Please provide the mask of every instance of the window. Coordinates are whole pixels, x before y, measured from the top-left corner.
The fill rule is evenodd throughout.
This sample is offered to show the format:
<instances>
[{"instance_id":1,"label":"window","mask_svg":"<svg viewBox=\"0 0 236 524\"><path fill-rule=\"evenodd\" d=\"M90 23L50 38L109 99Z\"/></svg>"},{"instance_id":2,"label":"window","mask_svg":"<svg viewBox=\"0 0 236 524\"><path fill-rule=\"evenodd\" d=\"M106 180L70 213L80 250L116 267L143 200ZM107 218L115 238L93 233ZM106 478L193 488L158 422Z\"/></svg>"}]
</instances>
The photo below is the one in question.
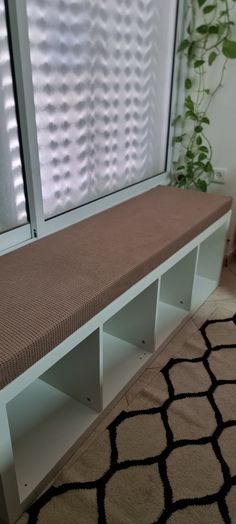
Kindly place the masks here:
<instances>
[{"instance_id":1,"label":"window","mask_svg":"<svg viewBox=\"0 0 236 524\"><path fill-rule=\"evenodd\" d=\"M10 230L27 222L26 206L23 182L22 169L19 147L19 143L13 90L10 59L5 15L4 2L0 0L0 113L1 117L0 124L0 233Z\"/></svg>"},{"instance_id":2,"label":"window","mask_svg":"<svg viewBox=\"0 0 236 524\"><path fill-rule=\"evenodd\" d=\"M27 235L42 236L66 226L156 185L167 181L169 129L178 0L52 0L0 0L1 27L0 76L0 106L2 117L0 132L0 232L22 230L27 227ZM18 135L14 93L19 114L18 121L22 142L21 147L28 201L25 194ZM10 69L14 71L14 90ZM2 248L3 233L0 237L0 251ZM7 12L5 17L4 4Z\"/></svg>"}]
</instances>

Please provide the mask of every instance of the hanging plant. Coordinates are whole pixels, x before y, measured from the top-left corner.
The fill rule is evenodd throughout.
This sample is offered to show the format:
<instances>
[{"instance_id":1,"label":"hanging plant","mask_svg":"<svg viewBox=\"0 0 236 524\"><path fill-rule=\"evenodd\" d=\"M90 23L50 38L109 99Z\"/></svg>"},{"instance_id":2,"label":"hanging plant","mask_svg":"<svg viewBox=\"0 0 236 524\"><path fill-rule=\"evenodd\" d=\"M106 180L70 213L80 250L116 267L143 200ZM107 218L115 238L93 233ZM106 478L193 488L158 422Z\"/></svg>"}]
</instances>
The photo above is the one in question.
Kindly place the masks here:
<instances>
[{"instance_id":1,"label":"hanging plant","mask_svg":"<svg viewBox=\"0 0 236 524\"><path fill-rule=\"evenodd\" d=\"M187 62L187 76L185 80L185 93L183 113L178 115L173 123L180 132L175 135L174 142L180 144L179 160L175 165L174 182L177 187L194 188L205 192L212 179L213 172L212 159L212 147L207 136L207 128L210 123L208 111L216 94L222 86L228 59L236 59L236 43L232 38L232 28L235 24L231 19L231 12L235 7L236 0L218 0L214 2L205 0L189 0L188 8L186 36L179 45L178 52L185 55ZM210 69L216 67L219 72L218 81L214 87L208 85L207 79Z\"/></svg>"}]
</instances>

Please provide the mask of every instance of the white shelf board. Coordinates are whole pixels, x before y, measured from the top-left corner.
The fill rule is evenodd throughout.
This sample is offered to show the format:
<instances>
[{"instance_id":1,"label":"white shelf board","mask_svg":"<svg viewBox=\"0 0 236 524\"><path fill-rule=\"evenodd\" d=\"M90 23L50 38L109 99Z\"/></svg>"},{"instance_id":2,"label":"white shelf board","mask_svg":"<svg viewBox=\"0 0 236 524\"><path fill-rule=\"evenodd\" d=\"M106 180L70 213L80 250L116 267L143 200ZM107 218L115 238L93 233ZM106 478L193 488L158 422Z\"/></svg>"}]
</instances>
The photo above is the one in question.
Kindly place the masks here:
<instances>
[{"instance_id":1,"label":"white shelf board","mask_svg":"<svg viewBox=\"0 0 236 524\"><path fill-rule=\"evenodd\" d=\"M103 347L104 377L103 375L103 395L104 407L106 407L124 387L150 357L150 353L144 351L138 347L126 341L104 332Z\"/></svg>"},{"instance_id":2,"label":"white shelf board","mask_svg":"<svg viewBox=\"0 0 236 524\"><path fill-rule=\"evenodd\" d=\"M192 308L195 308L194 309L202 304L216 288L217 287L217 283L216 281L202 276L197 274L195 278L194 288L193 289Z\"/></svg>"},{"instance_id":3,"label":"white shelf board","mask_svg":"<svg viewBox=\"0 0 236 524\"><path fill-rule=\"evenodd\" d=\"M184 309L174 306L164 302L160 301L159 303L157 323L157 343L159 347L172 332L183 320L187 316L189 312Z\"/></svg>"},{"instance_id":4,"label":"white shelf board","mask_svg":"<svg viewBox=\"0 0 236 524\"><path fill-rule=\"evenodd\" d=\"M12 441L18 487L21 502L30 494L78 439L92 422L97 418L98 414L86 406L46 383L38 379L8 404L8 415Z\"/></svg>"}]
</instances>

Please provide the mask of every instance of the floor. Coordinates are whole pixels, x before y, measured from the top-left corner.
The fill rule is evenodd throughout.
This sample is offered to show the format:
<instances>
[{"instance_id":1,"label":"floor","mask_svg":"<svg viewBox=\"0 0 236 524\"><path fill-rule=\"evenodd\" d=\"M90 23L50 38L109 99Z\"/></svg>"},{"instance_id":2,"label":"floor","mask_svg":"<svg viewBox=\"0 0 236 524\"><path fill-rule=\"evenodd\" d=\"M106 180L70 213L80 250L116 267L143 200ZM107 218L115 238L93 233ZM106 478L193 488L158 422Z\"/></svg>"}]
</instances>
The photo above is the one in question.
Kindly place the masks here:
<instances>
[{"instance_id":1,"label":"floor","mask_svg":"<svg viewBox=\"0 0 236 524\"><path fill-rule=\"evenodd\" d=\"M176 356L185 342L196 333L205 320L213 318L217 318L218 310L220 307L222 316L222 307L225 312L225 317L230 315L236 313L236 259L223 269L221 278L220 285L204 304L200 307L175 336L171 340L151 364L142 374L121 399L113 408L84 442L76 452L76 458L86 450L97 437L122 410L128 409L131 403L142 389L153 381L157 372L171 356ZM75 461L75 454L71 460Z\"/></svg>"}]
</instances>

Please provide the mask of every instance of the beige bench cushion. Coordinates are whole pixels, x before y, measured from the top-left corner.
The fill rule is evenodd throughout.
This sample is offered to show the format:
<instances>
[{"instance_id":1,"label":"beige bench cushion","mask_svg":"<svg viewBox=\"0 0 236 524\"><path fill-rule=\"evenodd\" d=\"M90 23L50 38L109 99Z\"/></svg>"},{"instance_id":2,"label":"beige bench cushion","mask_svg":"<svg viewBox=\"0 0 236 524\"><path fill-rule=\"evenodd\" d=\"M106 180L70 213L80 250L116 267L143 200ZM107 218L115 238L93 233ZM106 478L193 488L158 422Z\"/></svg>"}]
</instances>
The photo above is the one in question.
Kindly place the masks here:
<instances>
[{"instance_id":1,"label":"beige bench cushion","mask_svg":"<svg viewBox=\"0 0 236 524\"><path fill-rule=\"evenodd\" d=\"M229 210L231 206L231 198L160 186L144 194L68 228L1 257L0 264L0 388L2 388L46 354L121 294L165 260Z\"/></svg>"}]
</instances>

